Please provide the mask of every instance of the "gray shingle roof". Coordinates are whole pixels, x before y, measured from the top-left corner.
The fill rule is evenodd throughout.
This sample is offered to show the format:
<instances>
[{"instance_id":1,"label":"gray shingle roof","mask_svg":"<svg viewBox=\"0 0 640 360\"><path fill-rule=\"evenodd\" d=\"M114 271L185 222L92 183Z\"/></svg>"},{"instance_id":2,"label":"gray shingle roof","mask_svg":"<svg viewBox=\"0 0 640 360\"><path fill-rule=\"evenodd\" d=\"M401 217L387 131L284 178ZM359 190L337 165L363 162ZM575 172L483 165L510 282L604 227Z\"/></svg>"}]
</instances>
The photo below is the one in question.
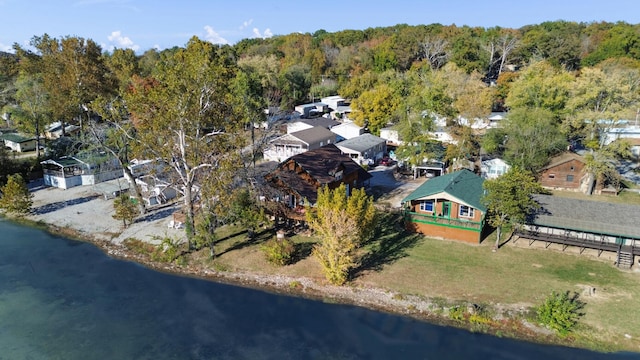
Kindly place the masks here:
<instances>
[{"instance_id":1,"label":"gray shingle roof","mask_svg":"<svg viewBox=\"0 0 640 360\"><path fill-rule=\"evenodd\" d=\"M374 135L366 133L359 136L346 140L339 142L336 146L342 147L362 153L372 148L377 145L381 144L386 143L386 140Z\"/></svg>"},{"instance_id":2,"label":"gray shingle roof","mask_svg":"<svg viewBox=\"0 0 640 360\"><path fill-rule=\"evenodd\" d=\"M640 239L640 206L634 205L617 204L606 202L575 199L546 195L535 195L534 198L541 206L532 221L534 225L546 226L579 231Z\"/></svg>"},{"instance_id":3,"label":"gray shingle roof","mask_svg":"<svg viewBox=\"0 0 640 360\"><path fill-rule=\"evenodd\" d=\"M315 127L291 133L289 135L293 136L299 139L308 144L317 143L321 141L326 141L327 139L331 139L335 142L336 135L327 129L319 126L315 126Z\"/></svg>"}]
</instances>

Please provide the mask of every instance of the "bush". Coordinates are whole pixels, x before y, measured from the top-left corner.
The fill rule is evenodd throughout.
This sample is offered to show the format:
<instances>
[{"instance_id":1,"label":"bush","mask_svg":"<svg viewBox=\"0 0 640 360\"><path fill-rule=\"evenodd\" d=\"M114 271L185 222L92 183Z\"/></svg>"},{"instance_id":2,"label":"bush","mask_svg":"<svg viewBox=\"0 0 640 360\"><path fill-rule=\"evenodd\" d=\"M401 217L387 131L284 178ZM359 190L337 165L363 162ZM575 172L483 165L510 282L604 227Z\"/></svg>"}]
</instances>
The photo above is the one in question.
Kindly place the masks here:
<instances>
[{"instance_id":1,"label":"bush","mask_svg":"<svg viewBox=\"0 0 640 360\"><path fill-rule=\"evenodd\" d=\"M268 262L279 266L283 266L289 264L293 258L295 251L295 247L292 241L288 239L281 239L273 238L260 247L262 251L263 251Z\"/></svg>"},{"instance_id":2,"label":"bush","mask_svg":"<svg viewBox=\"0 0 640 360\"><path fill-rule=\"evenodd\" d=\"M466 312L463 306L455 306L450 308L449 309L449 318L455 321L461 322L465 320L465 316Z\"/></svg>"},{"instance_id":3,"label":"bush","mask_svg":"<svg viewBox=\"0 0 640 360\"><path fill-rule=\"evenodd\" d=\"M181 255L181 251L179 242L169 237L163 237L161 244L158 245L155 250L151 255L152 260L162 262L170 263L177 259Z\"/></svg>"},{"instance_id":4,"label":"bush","mask_svg":"<svg viewBox=\"0 0 640 360\"><path fill-rule=\"evenodd\" d=\"M577 323L580 317L584 315L581 311L586 304L579 299L579 294L574 292L571 296L569 291L562 293L556 293L554 290L536 310L539 322L544 325L555 331L562 336L566 336Z\"/></svg>"}]
</instances>

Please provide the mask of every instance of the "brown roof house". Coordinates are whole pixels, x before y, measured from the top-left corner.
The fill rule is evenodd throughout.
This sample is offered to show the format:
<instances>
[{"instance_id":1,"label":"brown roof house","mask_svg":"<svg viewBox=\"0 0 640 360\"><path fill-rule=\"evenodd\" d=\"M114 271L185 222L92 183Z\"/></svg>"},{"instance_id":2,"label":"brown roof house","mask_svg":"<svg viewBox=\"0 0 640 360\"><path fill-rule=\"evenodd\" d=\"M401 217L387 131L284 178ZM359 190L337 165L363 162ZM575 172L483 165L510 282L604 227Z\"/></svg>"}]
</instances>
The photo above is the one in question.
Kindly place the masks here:
<instances>
[{"instance_id":1,"label":"brown roof house","mask_svg":"<svg viewBox=\"0 0 640 360\"><path fill-rule=\"evenodd\" d=\"M465 169L427 180L423 184L402 200L405 210L405 224L408 230L424 234L433 237L460 241L470 243L480 243L484 235L486 207L482 204L481 199L484 192L482 185L485 180L469 170Z\"/></svg>"},{"instance_id":2,"label":"brown roof house","mask_svg":"<svg viewBox=\"0 0 640 360\"><path fill-rule=\"evenodd\" d=\"M324 127L317 126L283 135L271 141L268 147L263 151L264 160L280 162L292 156L311 150L317 149L325 145L335 143L337 135Z\"/></svg>"},{"instance_id":3,"label":"brown roof house","mask_svg":"<svg viewBox=\"0 0 640 360\"><path fill-rule=\"evenodd\" d=\"M267 200L275 201L284 204L287 210L284 216L304 221L304 208L306 204L312 206L316 203L318 189L323 186L331 188L336 188L344 183L350 193L353 188L360 188L371 178L370 174L348 156L343 154L333 143L322 147L293 156L280 163L277 168L264 176L266 181L274 191Z\"/></svg>"},{"instance_id":4,"label":"brown roof house","mask_svg":"<svg viewBox=\"0 0 640 360\"><path fill-rule=\"evenodd\" d=\"M585 192L588 190L588 174L584 171L585 161L583 157L573 152L565 152L550 159L550 163L541 170L539 180L542 186L546 188L560 190L569 190Z\"/></svg>"}]
</instances>

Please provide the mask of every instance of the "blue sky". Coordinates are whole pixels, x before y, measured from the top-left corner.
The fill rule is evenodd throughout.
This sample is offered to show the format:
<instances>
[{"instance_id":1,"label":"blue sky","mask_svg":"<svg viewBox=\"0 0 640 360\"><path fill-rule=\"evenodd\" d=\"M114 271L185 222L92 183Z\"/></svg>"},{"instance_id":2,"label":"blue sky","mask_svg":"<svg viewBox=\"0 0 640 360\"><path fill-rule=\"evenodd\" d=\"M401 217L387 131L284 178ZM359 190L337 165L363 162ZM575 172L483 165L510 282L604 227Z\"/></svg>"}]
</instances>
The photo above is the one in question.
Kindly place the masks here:
<instances>
[{"instance_id":1,"label":"blue sky","mask_svg":"<svg viewBox=\"0 0 640 360\"><path fill-rule=\"evenodd\" d=\"M445 25L492 27L496 26L516 28L546 21L564 20L582 22L605 21L611 22L624 21L633 24L640 24L640 0L492 0L328 0L320 1L298 0L82 0L0 0L0 50L9 51L13 43L26 45L33 36L47 34L53 37L76 36L92 39L106 50L116 48L131 48L141 53L150 48L162 49L184 45L194 35L212 42L233 44L244 38L267 37L295 32L312 33L320 28L332 32L348 29L363 29L404 23L411 25L439 23Z\"/></svg>"}]
</instances>

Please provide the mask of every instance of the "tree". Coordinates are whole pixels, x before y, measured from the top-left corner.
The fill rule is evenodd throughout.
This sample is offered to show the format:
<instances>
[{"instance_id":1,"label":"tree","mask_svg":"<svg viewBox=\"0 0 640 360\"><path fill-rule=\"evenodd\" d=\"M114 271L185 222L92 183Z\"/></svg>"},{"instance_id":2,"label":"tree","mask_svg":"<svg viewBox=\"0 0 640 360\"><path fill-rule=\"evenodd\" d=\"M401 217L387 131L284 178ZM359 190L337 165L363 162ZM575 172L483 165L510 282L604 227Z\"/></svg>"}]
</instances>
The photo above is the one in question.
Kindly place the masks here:
<instances>
[{"instance_id":1,"label":"tree","mask_svg":"<svg viewBox=\"0 0 640 360\"><path fill-rule=\"evenodd\" d=\"M182 191L186 220L185 227L189 249L192 250L192 239L196 230L194 219L197 203L202 200L201 210L206 203L223 193L214 191L208 192L203 189L216 189L235 180L226 169L241 166L239 154L246 142L240 131L243 125L231 106L235 101L231 95L230 84L235 70L225 47L218 47L194 37L188 42L187 46L164 55L154 70L154 78L140 80L133 85L125 100L138 134L134 151L141 158L157 159L167 164L167 173Z\"/></svg>"},{"instance_id":2,"label":"tree","mask_svg":"<svg viewBox=\"0 0 640 360\"><path fill-rule=\"evenodd\" d=\"M358 264L357 252L360 247L372 234L376 215L376 211L371 197L366 195L364 189L356 189L348 196L346 186L342 184L333 190L325 187L319 189L316 207L307 211L307 219L309 227L317 233L321 239L320 243L314 247L313 254L320 262L324 270L327 280L336 285L342 285L347 281L350 270Z\"/></svg>"},{"instance_id":3,"label":"tree","mask_svg":"<svg viewBox=\"0 0 640 360\"><path fill-rule=\"evenodd\" d=\"M506 161L513 165L534 173L543 167L551 156L566 149L567 145L566 139L559 130L552 113L548 110L540 108L519 108L510 111L506 120L504 130L506 136L505 151L504 153Z\"/></svg>"},{"instance_id":4,"label":"tree","mask_svg":"<svg viewBox=\"0 0 640 360\"><path fill-rule=\"evenodd\" d=\"M542 108L551 111L557 120L561 119L566 109L566 104L570 97L570 90L575 77L568 72L554 67L549 63L545 61L538 61L532 63L522 70L517 78L511 82L508 95L505 101L507 107L512 110L520 108Z\"/></svg>"},{"instance_id":5,"label":"tree","mask_svg":"<svg viewBox=\"0 0 640 360\"><path fill-rule=\"evenodd\" d=\"M360 126L367 126L372 134L378 135L381 129L387 125L391 117L390 114L395 113L399 105L400 99L396 97L391 87L387 84L383 83L376 86L374 89L363 92L357 99L354 99L351 105L353 110L352 114L354 122Z\"/></svg>"},{"instance_id":6,"label":"tree","mask_svg":"<svg viewBox=\"0 0 640 360\"><path fill-rule=\"evenodd\" d=\"M128 194L124 193L114 199L114 205L115 213L113 216L114 219L121 220L123 221L123 225L125 228L129 225L132 224L137 214L137 207L134 200L130 198Z\"/></svg>"},{"instance_id":7,"label":"tree","mask_svg":"<svg viewBox=\"0 0 640 360\"><path fill-rule=\"evenodd\" d=\"M484 181L483 186L486 194L482 197L482 201L488 209L488 220L489 224L497 229L497 238L494 247L494 252L498 249L501 239L502 228L507 225L516 226L523 224L527 217L540 206L531 195L544 192L542 188L530 173L518 167L513 167L505 174L497 178Z\"/></svg>"},{"instance_id":8,"label":"tree","mask_svg":"<svg viewBox=\"0 0 640 360\"><path fill-rule=\"evenodd\" d=\"M18 174L8 175L7 183L0 189L0 209L2 209L9 213L12 213L21 216L27 214L31 211L32 201L33 194L28 189L26 183L21 175Z\"/></svg>"},{"instance_id":9,"label":"tree","mask_svg":"<svg viewBox=\"0 0 640 360\"><path fill-rule=\"evenodd\" d=\"M40 159L40 146L42 129L47 118L48 120L48 95L43 85L42 74L30 75L24 72L19 75L16 84L17 91L15 95L17 104L13 114L15 118L19 123L21 128L25 131L34 134L36 139L36 156Z\"/></svg>"}]
</instances>

